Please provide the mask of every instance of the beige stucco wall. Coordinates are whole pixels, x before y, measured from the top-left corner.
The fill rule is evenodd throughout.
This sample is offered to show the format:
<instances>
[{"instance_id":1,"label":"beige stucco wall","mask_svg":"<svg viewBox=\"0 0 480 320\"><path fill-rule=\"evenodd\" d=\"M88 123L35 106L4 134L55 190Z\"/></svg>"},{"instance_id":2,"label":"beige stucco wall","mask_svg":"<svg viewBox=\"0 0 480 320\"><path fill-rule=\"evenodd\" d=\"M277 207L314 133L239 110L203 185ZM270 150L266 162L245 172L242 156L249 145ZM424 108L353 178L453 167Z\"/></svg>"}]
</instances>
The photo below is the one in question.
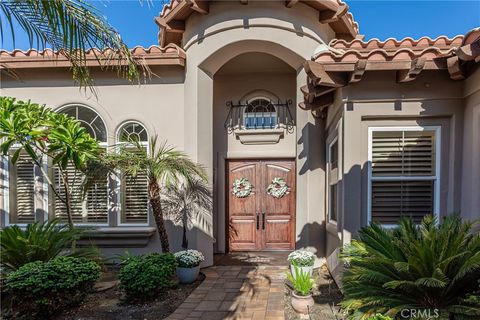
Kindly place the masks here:
<instances>
[{"instance_id":1,"label":"beige stucco wall","mask_svg":"<svg viewBox=\"0 0 480 320\"><path fill-rule=\"evenodd\" d=\"M0 95L14 97L21 100L30 100L47 106L56 109L69 104L81 104L93 108L105 122L108 132L108 145L116 144L116 131L125 121L134 120L140 122L146 127L150 136L158 133L159 141L164 141L180 150L184 148L183 101L184 96L183 87L184 72L182 68L162 67L151 70L160 77L154 77L144 85L133 85L117 78L113 73L99 72L94 72L96 96L88 89L82 90L75 86L68 70L64 69L42 69L22 70L17 72L21 81L3 76L0 85ZM142 245L134 250L138 253L159 250L160 246L157 234L151 238L142 240ZM172 248L179 250L181 246L181 231L168 221L167 225L171 230L170 235ZM104 252L109 256L129 250L129 243L135 240L125 239L125 245L115 248L109 248ZM109 214L109 226L116 225L118 214L112 210ZM149 218L150 225L154 226L153 216ZM145 240L147 245L143 247ZM178 229L176 233L172 231Z\"/></svg>"},{"instance_id":2,"label":"beige stucco wall","mask_svg":"<svg viewBox=\"0 0 480 320\"><path fill-rule=\"evenodd\" d=\"M461 204L461 212L463 217L473 220L480 218L480 69L477 69L475 73L470 76L464 83L465 109L464 113L463 144L462 181Z\"/></svg>"},{"instance_id":3,"label":"beige stucco wall","mask_svg":"<svg viewBox=\"0 0 480 320\"><path fill-rule=\"evenodd\" d=\"M224 175L219 163L218 174L214 174L213 166L215 155L213 140L214 128L213 117L215 89L214 80L215 73L232 58L247 52L260 52L273 55L290 65L296 75L293 101L299 101L304 98L299 88L306 83L306 76L302 69L303 60L310 58L320 44L327 42L334 36L329 26L318 24L318 13L300 3L292 9L286 9L283 2L250 2L247 7L235 2L216 2L211 4L208 16L192 15L187 22L183 41L187 52L187 60L185 84L185 149L193 158L206 166L214 188L220 189L222 184L218 177ZM318 126L310 114L297 109L296 150L298 175L297 180L297 247L309 247L323 257L323 230L321 226L324 222L323 199L323 187L324 182L322 166L321 148L314 144L309 143L311 137L316 137L324 130ZM224 223L225 213L221 203L215 202L215 208L217 212L216 233L211 235L216 239L218 251L224 251ZM207 249L209 239L200 233L198 243L204 244ZM267 148L259 157L272 157Z\"/></svg>"},{"instance_id":4,"label":"beige stucco wall","mask_svg":"<svg viewBox=\"0 0 480 320\"><path fill-rule=\"evenodd\" d=\"M307 247L316 252L319 257L324 256L324 148L323 143L324 123L313 118L311 114L298 109L295 104L304 98L299 88L307 82L302 66L303 62L335 36L329 26L318 22L318 12L300 3L289 9L282 2L254 1L245 6L236 1L211 3L209 15L193 14L187 19L183 42L187 57L185 69L164 67L152 71L161 76L141 86L133 86L115 78L113 74L95 73L98 99L80 91L73 84L67 70L52 69L44 70L26 70L21 72L23 82L2 79L1 94L40 102L56 108L68 103L80 103L93 107L105 120L109 133L109 143L113 143L116 128L125 120L136 120L144 124L150 133L157 132L161 139L188 153L193 160L205 166L214 189L224 191L223 178L224 158L249 156L262 157L297 157L297 247ZM223 128L225 100L238 99L251 90L266 89L282 99L293 99L292 110L296 119L296 127L294 131L285 135L276 146L243 146L225 132ZM266 75L255 82L241 76L228 79L215 78L217 71L231 59L245 52L259 52L273 55L286 63L291 69L291 74L279 76ZM219 251L225 251L224 225L225 213L218 198L223 198L223 194L216 194L215 217L204 217L204 223L215 228L206 228L196 221L194 228L188 233L190 247L202 250L206 257L205 265L213 264L213 248ZM173 249L179 249L181 233L177 227L170 225L176 232L171 232ZM145 248L136 251L147 251L158 247L158 238L156 234ZM116 253L122 248L109 248L107 252ZM229 91L228 84L237 86L235 92ZM221 147L227 142L227 148Z\"/></svg>"},{"instance_id":5,"label":"beige stucco wall","mask_svg":"<svg viewBox=\"0 0 480 320\"><path fill-rule=\"evenodd\" d=\"M349 86L341 90L342 102L332 110L332 115L328 117L330 134L334 134L333 129L335 123L340 123L341 157L342 169L339 193L339 217L336 225L327 222L327 231L326 242L329 267L337 277L341 272L341 265L338 260L338 248L347 243L355 236L361 227L367 225L368 173L368 127L441 126L440 216L460 211L462 204L462 150L464 129L463 82L450 80L447 73L423 72L415 81L401 84L395 83L395 72L373 72L365 74L361 82Z\"/></svg>"}]
</instances>

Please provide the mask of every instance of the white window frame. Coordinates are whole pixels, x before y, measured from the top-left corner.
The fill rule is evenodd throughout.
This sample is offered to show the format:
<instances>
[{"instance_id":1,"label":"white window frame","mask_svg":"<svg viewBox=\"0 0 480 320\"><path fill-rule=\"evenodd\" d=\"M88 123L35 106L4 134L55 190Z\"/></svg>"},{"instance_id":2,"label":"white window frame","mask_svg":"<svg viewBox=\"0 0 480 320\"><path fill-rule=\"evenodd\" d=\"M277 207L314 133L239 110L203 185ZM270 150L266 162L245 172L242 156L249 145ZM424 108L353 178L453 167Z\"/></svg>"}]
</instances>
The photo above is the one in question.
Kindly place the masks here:
<instances>
[{"instance_id":1,"label":"white window frame","mask_svg":"<svg viewBox=\"0 0 480 320\"><path fill-rule=\"evenodd\" d=\"M327 149L326 152L327 156L326 185L326 198L327 218L327 222L336 225L338 220L339 208L338 203L339 205L338 197L339 199L339 191L338 189L340 164L338 130L335 136L327 145ZM330 170L331 160L331 147L337 142L337 215L336 220L331 218L331 212L330 191L330 176L331 168Z\"/></svg>"},{"instance_id":2,"label":"white window frame","mask_svg":"<svg viewBox=\"0 0 480 320\"><path fill-rule=\"evenodd\" d=\"M121 174L117 171L115 179L117 186L118 193L117 201L117 205L119 209L117 213L117 222L118 226L127 227L143 227L150 226L150 220L151 210L149 201L147 200L147 223L122 223L123 200ZM115 135L117 143L117 146L128 144L128 143L120 141L120 134L123 127L129 124L137 124L142 126L145 130L147 134L147 142L141 141L140 140L140 144L145 147L147 151L147 155L149 155L149 141L150 137L147 130L146 126L142 123L138 121L133 120L129 120L120 124L117 129Z\"/></svg>"},{"instance_id":3,"label":"white window frame","mask_svg":"<svg viewBox=\"0 0 480 320\"><path fill-rule=\"evenodd\" d=\"M435 176L421 177L410 176L412 177L399 176L395 177L400 181L423 180L434 181L434 190L433 215L437 217L437 222L439 221L440 213L440 196L441 162L441 126L379 126L375 127L368 127L368 181L367 204L367 224L369 225L372 220L372 198L371 200L372 192L372 180L381 181L383 180L388 181L392 180L392 176L388 177L372 177L372 164L373 158L372 153L373 145L372 140L374 132L423 131L433 131L435 134ZM396 224L382 224L382 227L393 228L399 225Z\"/></svg>"}]
</instances>

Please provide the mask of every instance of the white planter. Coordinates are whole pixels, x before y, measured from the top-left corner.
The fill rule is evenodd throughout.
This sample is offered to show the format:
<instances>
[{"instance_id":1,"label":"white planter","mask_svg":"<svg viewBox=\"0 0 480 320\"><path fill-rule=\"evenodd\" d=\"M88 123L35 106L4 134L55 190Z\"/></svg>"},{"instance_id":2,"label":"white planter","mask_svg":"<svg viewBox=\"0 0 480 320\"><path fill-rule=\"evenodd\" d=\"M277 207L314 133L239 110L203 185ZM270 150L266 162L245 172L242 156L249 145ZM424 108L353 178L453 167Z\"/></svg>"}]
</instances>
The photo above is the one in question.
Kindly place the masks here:
<instances>
[{"instance_id":1,"label":"white planter","mask_svg":"<svg viewBox=\"0 0 480 320\"><path fill-rule=\"evenodd\" d=\"M299 269L299 272L308 273L311 277L313 273L313 266L299 267L297 265L297 269ZM292 263L290 266L290 269L293 277L296 278L295 269Z\"/></svg>"},{"instance_id":2,"label":"white planter","mask_svg":"<svg viewBox=\"0 0 480 320\"><path fill-rule=\"evenodd\" d=\"M176 272L180 283L185 284L193 283L197 278L199 274L200 267L196 265L196 267L189 268L185 268L177 267Z\"/></svg>"}]
</instances>

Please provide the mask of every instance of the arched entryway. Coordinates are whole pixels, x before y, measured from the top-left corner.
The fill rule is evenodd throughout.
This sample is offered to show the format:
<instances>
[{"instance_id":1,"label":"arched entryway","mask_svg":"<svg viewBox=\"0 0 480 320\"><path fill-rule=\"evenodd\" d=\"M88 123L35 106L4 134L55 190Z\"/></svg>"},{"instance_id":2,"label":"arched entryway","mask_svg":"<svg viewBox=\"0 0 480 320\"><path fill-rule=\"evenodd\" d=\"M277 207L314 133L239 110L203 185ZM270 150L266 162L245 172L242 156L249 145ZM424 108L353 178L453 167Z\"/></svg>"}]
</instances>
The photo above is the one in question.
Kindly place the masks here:
<instances>
[{"instance_id":1,"label":"arched entryway","mask_svg":"<svg viewBox=\"0 0 480 320\"><path fill-rule=\"evenodd\" d=\"M297 70L277 56L268 53L252 51L239 54L228 61L213 75L213 166L216 170L214 177L214 223L218 249L222 251L243 250L290 250L295 247L296 175L295 165L296 149L295 107ZM286 184L287 192L276 197L268 193L267 189L274 179ZM233 184L241 180L251 185L252 190L245 195L235 196Z\"/></svg>"}]
</instances>

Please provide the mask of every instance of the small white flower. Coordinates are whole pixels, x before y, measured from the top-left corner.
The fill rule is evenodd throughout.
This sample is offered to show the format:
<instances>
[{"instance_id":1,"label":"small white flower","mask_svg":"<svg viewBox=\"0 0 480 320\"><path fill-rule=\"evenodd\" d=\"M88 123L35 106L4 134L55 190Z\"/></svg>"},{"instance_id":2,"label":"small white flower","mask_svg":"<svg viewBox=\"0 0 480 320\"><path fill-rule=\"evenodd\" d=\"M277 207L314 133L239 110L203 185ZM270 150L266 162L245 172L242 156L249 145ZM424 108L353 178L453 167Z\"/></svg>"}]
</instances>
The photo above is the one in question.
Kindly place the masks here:
<instances>
[{"instance_id":1,"label":"small white flower","mask_svg":"<svg viewBox=\"0 0 480 320\"><path fill-rule=\"evenodd\" d=\"M313 266L314 265L315 257L313 253L305 250L298 250L291 253L290 253L288 257L288 261L292 263L295 262L295 264L299 267Z\"/></svg>"},{"instance_id":2,"label":"small white flower","mask_svg":"<svg viewBox=\"0 0 480 320\"><path fill-rule=\"evenodd\" d=\"M205 259L202 253L196 250L188 249L190 250L180 251L174 254L176 258L179 267L186 268L190 268L198 266L199 264L205 260Z\"/></svg>"}]
</instances>

